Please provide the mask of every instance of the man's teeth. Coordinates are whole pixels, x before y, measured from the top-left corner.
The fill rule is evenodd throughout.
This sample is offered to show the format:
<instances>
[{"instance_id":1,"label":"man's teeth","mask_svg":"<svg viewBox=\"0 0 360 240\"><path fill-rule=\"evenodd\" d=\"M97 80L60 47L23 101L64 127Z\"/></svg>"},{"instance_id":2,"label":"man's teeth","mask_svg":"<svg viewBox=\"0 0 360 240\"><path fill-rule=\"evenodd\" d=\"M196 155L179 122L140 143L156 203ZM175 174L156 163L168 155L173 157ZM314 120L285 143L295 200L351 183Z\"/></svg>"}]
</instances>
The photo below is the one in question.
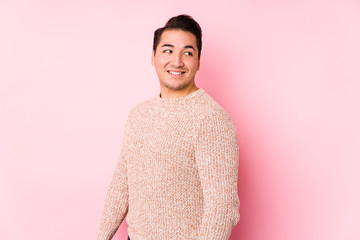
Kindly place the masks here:
<instances>
[{"instance_id":1,"label":"man's teeth","mask_svg":"<svg viewBox=\"0 0 360 240\"><path fill-rule=\"evenodd\" d=\"M179 75L183 72L177 72L169 71L169 73L176 75Z\"/></svg>"}]
</instances>

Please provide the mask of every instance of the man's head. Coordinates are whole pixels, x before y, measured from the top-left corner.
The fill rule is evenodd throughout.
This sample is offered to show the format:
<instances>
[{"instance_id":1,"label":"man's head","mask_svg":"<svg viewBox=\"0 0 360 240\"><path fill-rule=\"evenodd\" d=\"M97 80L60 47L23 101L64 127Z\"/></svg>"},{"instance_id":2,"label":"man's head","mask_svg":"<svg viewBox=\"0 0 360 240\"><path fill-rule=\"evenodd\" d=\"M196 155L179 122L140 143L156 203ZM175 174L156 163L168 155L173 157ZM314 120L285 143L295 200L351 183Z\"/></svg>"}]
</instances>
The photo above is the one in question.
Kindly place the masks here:
<instances>
[{"instance_id":1,"label":"man's head","mask_svg":"<svg viewBox=\"0 0 360 240\"><path fill-rule=\"evenodd\" d=\"M198 51L198 58L200 58L201 51L202 45L202 33L200 25L190 16L186 15L178 15L168 20L164 27L160 28L157 29L154 33L153 46L154 54L156 54L156 51L161 37L163 32L166 30L180 30L191 33L195 36L196 40L196 44Z\"/></svg>"},{"instance_id":2,"label":"man's head","mask_svg":"<svg viewBox=\"0 0 360 240\"><path fill-rule=\"evenodd\" d=\"M161 94L164 98L170 98L184 96L197 89L194 80L196 73L199 69L200 65L201 37L201 31L200 26L189 16L183 15L171 18L166 24L165 27L155 30L153 50L151 61L156 70L160 82Z\"/></svg>"}]
</instances>

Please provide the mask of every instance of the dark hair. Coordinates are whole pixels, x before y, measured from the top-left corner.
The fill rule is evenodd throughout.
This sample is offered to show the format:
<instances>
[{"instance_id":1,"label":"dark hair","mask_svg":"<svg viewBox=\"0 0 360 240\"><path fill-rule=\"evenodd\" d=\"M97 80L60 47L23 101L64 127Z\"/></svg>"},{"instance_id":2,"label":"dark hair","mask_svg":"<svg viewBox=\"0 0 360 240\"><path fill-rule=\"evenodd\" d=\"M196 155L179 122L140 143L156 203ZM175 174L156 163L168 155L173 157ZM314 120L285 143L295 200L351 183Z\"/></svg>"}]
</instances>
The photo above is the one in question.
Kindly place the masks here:
<instances>
[{"instance_id":1,"label":"dark hair","mask_svg":"<svg viewBox=\"0 0 360 240\"><path fill-rule=\"evenodd\" d=\"M200 59L200 55L202 46L202 33L201 28L199 25L191 16L182 14L184 15L180 15L170 18L163 28L158 28L154 33L153 46L154 54L155 54L157 46L158 46L161 36L163 32L164 31L168 29L178 29L184 31L189 32L195 35L196 39L196 43L199 53L198 52L198 56Z\"/></svg>"}]
</instances>

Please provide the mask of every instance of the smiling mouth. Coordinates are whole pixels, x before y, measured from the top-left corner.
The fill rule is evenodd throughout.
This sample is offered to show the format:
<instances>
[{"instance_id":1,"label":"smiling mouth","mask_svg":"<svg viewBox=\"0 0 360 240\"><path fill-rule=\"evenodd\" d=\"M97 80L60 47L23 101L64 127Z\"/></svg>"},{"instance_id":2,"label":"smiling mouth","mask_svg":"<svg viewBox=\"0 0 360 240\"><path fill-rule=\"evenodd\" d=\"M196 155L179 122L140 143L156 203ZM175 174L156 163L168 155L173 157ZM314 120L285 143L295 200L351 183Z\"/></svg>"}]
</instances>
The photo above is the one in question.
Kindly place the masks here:
<instances>
[{"instance_id":1,"label":"smiling mouth","mask_svg":"<svg viewBox=\"0 0 360 240\"><path fill-rule=\"evenodd\" d=\"M172 71L168 70L170 71L166 71L172 75L177 75L177 76L186 73L182 71Z\"/></svg>"}]
</instances>

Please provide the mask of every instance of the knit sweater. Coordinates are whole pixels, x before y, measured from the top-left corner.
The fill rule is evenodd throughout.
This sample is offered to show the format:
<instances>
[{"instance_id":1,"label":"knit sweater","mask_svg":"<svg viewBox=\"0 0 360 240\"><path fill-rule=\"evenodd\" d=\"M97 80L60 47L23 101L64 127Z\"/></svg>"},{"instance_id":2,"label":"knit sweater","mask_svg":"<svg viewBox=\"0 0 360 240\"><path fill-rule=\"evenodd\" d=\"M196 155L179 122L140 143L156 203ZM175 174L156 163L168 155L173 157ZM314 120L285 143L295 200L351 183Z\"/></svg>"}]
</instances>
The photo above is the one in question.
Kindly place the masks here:
<instances>
[{"instance_id":1,"label":"knit sweater","mask_svg":"<svg viewBox=\"0 0 360 240\"><path fill-rule=\"evenodd\" d=\"M185 239L200 240L225 240L229 238L232 230L240 218L239 209L240 203L237 192L238 162L238 145L236 129L229 115L201 88L183 97L168 99L164 99L158 96L137 105L131 110L127 120L121 152L114 174L107 193L104 210L97 239L102 240L110 240L126 216L128 226L128 234L131 240L181 240Z\"/></svg>"}]
</instances>

